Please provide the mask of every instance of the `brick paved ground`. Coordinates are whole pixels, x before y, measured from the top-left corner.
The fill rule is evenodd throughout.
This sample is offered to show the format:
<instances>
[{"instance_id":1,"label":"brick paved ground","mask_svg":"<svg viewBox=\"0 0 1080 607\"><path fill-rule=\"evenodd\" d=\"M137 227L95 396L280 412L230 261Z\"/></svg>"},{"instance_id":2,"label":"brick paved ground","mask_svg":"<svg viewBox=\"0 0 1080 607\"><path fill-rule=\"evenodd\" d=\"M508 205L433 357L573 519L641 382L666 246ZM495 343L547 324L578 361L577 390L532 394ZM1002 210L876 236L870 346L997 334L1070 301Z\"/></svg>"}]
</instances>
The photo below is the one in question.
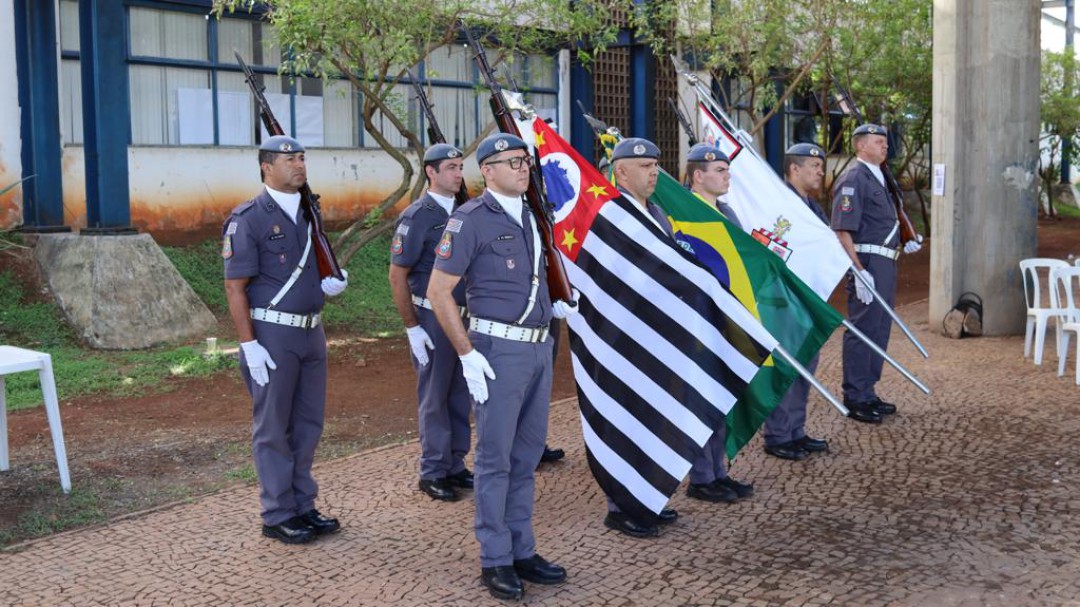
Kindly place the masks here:
<instances>
[{"instance_id":1,"label":"brick paved ground","mask_svg":"<svg viewBox=\"0 0 1080 607\"><path fill-rule=\"evenodd\" d=\"M587 471L574 401L553 405L551 443L568 449L567 459L538 473L536 523L540 552L568 567L570 579L559 587L528 586L525 601L529 605L664 606L745 605L1080 605L1080 451L1080 387L1055 376L1052 352L1041 369L1021 359L1021 338L985 338L953 342L927 333L925 303L902 310L933 358L923 362L896 331L890 351L936 391L927 398L888 368L880 392L900 405L900 413L878 427L846 421L816 395L811 401L810 433L830 439L833 453L797 463L766 457L758 437L733 464L733 477L755 482L757 496L736 505L710 505L676 496L680 520L654 540L628 539L602 527L603 499ZM104 526L55 536L0 553L0 605L453 605L467 607L498 604L478 585L478 549L471 531L472 503L437 504L414 490L415 442L326 463L317 468L324 492L323 510L340 517L346 526L339 534L304 547L289 547L259 537L255 487L237 487L187 504L135 516ZM839 335L825 348L818 376L838 391L840 368Z\"/></svg>"}]
</instances>

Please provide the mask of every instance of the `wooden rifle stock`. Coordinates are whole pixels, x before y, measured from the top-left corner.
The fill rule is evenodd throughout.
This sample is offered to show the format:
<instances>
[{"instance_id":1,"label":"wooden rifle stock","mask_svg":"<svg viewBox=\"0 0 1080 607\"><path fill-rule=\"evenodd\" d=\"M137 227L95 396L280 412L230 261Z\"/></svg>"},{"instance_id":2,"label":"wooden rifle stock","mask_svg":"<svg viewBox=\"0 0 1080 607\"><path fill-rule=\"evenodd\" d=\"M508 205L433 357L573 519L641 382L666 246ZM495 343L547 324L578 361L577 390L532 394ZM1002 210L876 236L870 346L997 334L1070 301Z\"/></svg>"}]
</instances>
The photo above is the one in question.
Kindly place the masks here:
<instances>
[{"instance_id":1,"label":"wooden rifle stock","mask_svg":"<svg viewBox=\"0 0 1080 607\"><path fill-rule=\"evenodd\" d=\"M428 99L422 86L410 70L407 70L407 74L415 89L417 94L417 99L421 106L425 115L427 122L427 133L430 144L434 144L447 143L446 137L441 130L436 117L433 112L433 107ZM455 204L455 208L467 202L470 198L463 179L458 191L454 193Z\"/></svg>"},{"instance_id":2,"label":"wooden rifle stock","mask_svg":"<svg viewBox=\"0 0 1080 607\"><path fill-rule=\"evenodd\" d=\"M343 281L345 277L333 251L323 226L321 211L318 201L319 196L311 191L309 184L305 182L299 189L301 197L300 207L305 217L312 226L312 243L320 277L324 278L331 276ZM259 107L260 116L264 126L271 136L285 135L284 130L276 119L263 93L263 87L256 81L254 73L242 58L238 51L233 50L247 82Z\"/></svg>"},{"instance_id":3,"label":"wooden rifle stock","mask_svg":"<svg viewBox=\"0 0 1080 607\"><path fill-rule=\"evenodd\" d=\"M549 208L543 193L543 185L538 157L534 156L534 161L530 169L530 179L528 189L525 194L525 199L533 213L541 239L546 262L546 269L549 293L552 300L573 301L572 289L561 256L554 245L554 232L552 218ZM500 131L520 137L521 134L503 96L502 91L488 62L484 49L474 38L470 30L462 24L462 29L475 53L474 59L491 92L489 103Z\"/></svg>"},{"instance_id":4,"label":"wooden rifle stock","mask_svg":"<svg viewBox=\"0 0 1080 607\"><path fill-rule=\"evenodd\" d=\"M879 165L885 180L886 187L892 200L899 224L901 245L913 240L918 241L921 240L905 210L903 200L902 192L892 172L887 160ZM845 88L838 84L834 83L838 93L836 97L838 107L843 113L853 116L859 124L864 122L862 115L850 94Z\"/></svg>"}]
</instances>

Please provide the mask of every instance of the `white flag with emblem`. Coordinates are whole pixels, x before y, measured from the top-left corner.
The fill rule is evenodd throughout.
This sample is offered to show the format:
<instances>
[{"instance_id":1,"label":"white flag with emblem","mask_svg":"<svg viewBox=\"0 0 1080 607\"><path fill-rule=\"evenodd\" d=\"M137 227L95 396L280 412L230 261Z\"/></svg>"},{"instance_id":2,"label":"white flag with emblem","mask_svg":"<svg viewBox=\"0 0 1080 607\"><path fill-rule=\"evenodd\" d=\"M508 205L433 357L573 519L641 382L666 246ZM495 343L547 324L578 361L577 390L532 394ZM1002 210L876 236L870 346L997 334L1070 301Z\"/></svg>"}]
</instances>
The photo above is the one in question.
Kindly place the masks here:
<instances>
[{"instance_id":1,"label":"white flag with emblem","mask_svg":"<svg viewBox=\"0 0 1080 607\"><path fill-rule=\"evenodd\" d=\"M717 146L730 158L731 185L729 192L721 198L733 208L743 228L754 238L784 259L790 269L820 296L827 300L852 263L831 228L821 221L782 180L765 161L743 146L742 142L722 124L702 102L698 106L701 132L704 142Z\"/></svg>"}]
</instances>

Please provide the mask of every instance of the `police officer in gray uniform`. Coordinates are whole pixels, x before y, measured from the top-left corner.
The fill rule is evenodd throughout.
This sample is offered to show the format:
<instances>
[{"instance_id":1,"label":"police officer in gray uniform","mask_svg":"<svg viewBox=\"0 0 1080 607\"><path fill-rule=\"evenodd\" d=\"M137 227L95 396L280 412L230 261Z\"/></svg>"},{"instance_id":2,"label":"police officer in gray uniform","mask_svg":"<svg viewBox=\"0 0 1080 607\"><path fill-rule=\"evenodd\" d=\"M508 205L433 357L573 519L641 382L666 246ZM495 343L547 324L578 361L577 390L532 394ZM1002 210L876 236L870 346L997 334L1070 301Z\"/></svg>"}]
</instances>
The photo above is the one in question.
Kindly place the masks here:
<instances>
[{"instance_id":1,"label":"police officer in gray uniform","mask_svg":"<svg viewBox=\"0 0 1080 607\"><path fill-rule=\"evenodd\" d=\"M713 205L731 222L741 230L743 226L733 208L719 197L727 193L730 187L730 160L724 153L714 146L706 143L699 143L690 148L687 158L687 176L691 191L700 198Z\"/></svg>"},{"instance_id":2,"label":"police officer in gray uniform","mask_svg":"<svg viewBox=\"0 0 1080 607\"><path fill-rule=\"evenodd\" d=\"M426 295L429 279L435 260L435 250L454 206L454 196L462 184L463 152L450 144L434 144L424 154L423 167L429 186L427 192L401 213L392 239L389 278L393 298L407 330L413 365L417 372L418 418L421 450L419 489L435 500L452 501L459 498L455 488L471 489L474 483L473 474L465 467L464 458L469 449L471 432L469 421L471 400L457 354L439 326ZM465 305L464 283L460 283L451 295L461 311Z\"/></svg>"},{"instance_id":3,"label":"police officer in gray uniform","mask_svg":"<svg viewBox=\"0 0 1080 607\"><path fill-rule=\"evenodd\" d=\"M231 316L240 338L242 375L253 398L253 454L259 482L264 536L290 544L305 543L339 528L339 521L321 514L314 506L319 489L311 471L315 450L322 433L326 393L327 351L320 313L326 296L342 293L347 281L320 277L312 246L312 226L300 208L300 188L307 180L304 148L296 139L274 135L261 144L258 158L265 189L256 197L235 208L224 225L222 256L224 260L225 289Z\"/></svg>"},{"instance_id":4,"label":"police officer in gray uniform","mask_svg":"<svg viewBox=\"0 0 1080 607\"><path fill-rule=\"evenodd\" d=\"M767 454L783 459L798 461L806 458L812 452L823 452L829 450L827 441L807 436L805 432L806 409L810 385L803 377L797 377L778 405L764 423L763 437ZM787 150L784 163L785 183L823 223L829 224L829 220L820 206L810 195L820 190L824 174L825 154L821 148L811 143L796 143ZM814 373L819 363L819 355L815 355L805 366L810 373Z\"/></svg>"},{"instance_id":5,"label":"police officer in gray uniform","mask_svg":"<svg viewBox=\"0 0 1080 607\"><path fill-rule=\"evenodd\" d=\"M753 496L753 484L739 482L729 476L726 467L726 426L720 425L704 446L702 453L692 464L687 495L691 498L715 503L722 502L730 503ZM705 143L698 143L690 149L687 158L687 173L692 193L706 202L715 205L720 212L740 229L741 225L733 209L719 198L728 192L730 185L729 158L715 147Z\"/></svg>"},{"instance_id":6,"label":"police officer in gray uniform","mask_svg":"<svg viewBox=\"0 0 1080 607\"><path fill-rule=\"evenodd\" d=\"M644 138L627 138L619 142L612 151L611 161L618 188L626 198L640 209L643 217L655 225L668 236L673 238L673 229L664 211L648 200L655 190L659 174L658 160L660 152L656 145ZM630 536L641 538L658 536L659 530L657 524L666 525L676 522L678 515L674 509L663 509L657 516L656 524L636 519L629 514L621 511L608 496L607 501L608 512L604 520L604 526Z\"/></svg>"},{"instance_id":7,"label":"police officer in gray uniform","mask_svg":"<svg viewBox=\"0 0 1080 607\"><path fill-rule=\"evenodd\" d=\"M483 139L477 149L477 161L488 188L481 197L472 200L451 214L436 250L436 259L427 294L443 330L460 357L462 370L475 404L477 442L475 456L475 532L480 545L481 582L499 599L520 599L524 594L523 580L543 584L558 584L566 578L566 571L537 554L531 519L534 505L534 472L542 453L547 430L552 374L552 340L548 330L552 316L563 317L576 310L576 304L550 300L537 222L522 198L529 185L532 156L522 139L505 133ZM464 279L470 331L463 328L452 291Z\"/></svg>"},{"instance_id":8,"label":"police officer in gray uniform","mask_svg":"<svg viewBox=\"0 0 1080 607\"><path fill-rule=\"evenodd\" d=\"M887 160L888 146L885 128L874 124L864 124L855 129L853 139L857 160L835 183L831 225L852 261L856 272L869 283L891 308L894 302L897 274L897 258L899 254L899 220L884 180L880 165ZM845 406L850 410L849 416L858 421L869 423L881 423L884 415L895 413L896 406L882 401L875 392L875 385L880 378L884 360L850 332L846 332L843 342L843 390ZM892 320L880 304L873 302L873 292L852 275L847 286L849 320L884 350L888 345ZM921 247L917 242L911 241L904 246L905 253L914 253Z\"/></svg>"}]
</instances>

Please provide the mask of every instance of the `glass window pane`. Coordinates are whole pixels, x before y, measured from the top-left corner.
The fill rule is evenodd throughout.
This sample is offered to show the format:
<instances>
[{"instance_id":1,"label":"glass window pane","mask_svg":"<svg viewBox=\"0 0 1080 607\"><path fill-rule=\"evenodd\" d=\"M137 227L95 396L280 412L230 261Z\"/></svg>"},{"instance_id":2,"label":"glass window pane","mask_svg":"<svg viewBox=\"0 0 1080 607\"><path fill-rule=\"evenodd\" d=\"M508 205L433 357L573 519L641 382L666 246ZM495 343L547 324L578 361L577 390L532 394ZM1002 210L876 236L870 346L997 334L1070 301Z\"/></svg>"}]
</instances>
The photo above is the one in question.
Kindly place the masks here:
<instances>
[{"instance_id":1,"label":"glass window pane","mask_svg":"<svg viewBox=\"0 0 1080 607\"><path fill-rule=\"evenodd\" d=\"M83 112L81 92L81 66L79 60L71 59L64 59L61 63L61 83L60 102L62 141L66 144L83 144Z\"/></svg>"},{"instance_id":2,"label":"glass window pane","mask_svg":"<svg viewBox=\"0 0 1080 607\"><path fill-rule=\"evenodd\" d=\"M129 13L131 44L131 53L136 56L148 56L178 59L207 60L207 21L203 16L191 14L136 7L131 7Z\"/></svg>"},{"instance_id":3,"label":"glass window pane","mask_svg":"<svg viewBox=\"0 0 1080 607\"><path fill-rule=\"evenodd\" d=\"M208 72L203 70L134 65L129 70L132 136L132 143L138 145L179 145L181 141L181 111L185 124L200 125L204 131L206 125L212 122L213 112ZM201 96L191 94L193 90L205 90L206 94ZM180 94L182 88L186 93Z\"/></svg>"},{"instance_id":4,"label":"glass window pane","mask_svg":"<svg viewBox=\"0 0 1080 607\"><path fill-rule=\"evenodd\" d=\"M324 107L324 145L328 147L357 147L359 142L357 127L357 117L358 111L357 98L352 86L347 80L325 82L323 101Z\"/></svg>"},{"instance_id":5,"label":"glass window pane","mask_svg":"<svg viewBox=\"0 0 1080 607\"><path fill-rule=\"evenodd\" d=\"M236 64L234 49L240 53L246 63L254 63L253 48L254 40L253 23L248 20L223 18L218 24L218 62L228 64Z\"/></svg>"},{"instance_id":6,"label":"glass window pane","mask_svg":"<svg viewBox=\"0 0 1080 607\"><path fill-rule=\"evenodd\" d=\"M80 51L79 34L78 5L77 0L61 0L59 7L60 35L60 41L61 49L67 51Z\"/></svg>"},{"instance_id":7,"label":"glass window pane","mask_svg":"<svg viewBox=\"0 0 1080 607\"><path fill-rule=\"evenodd\" d=\"M436 49L428 58L425 67L425 77L431 79L473 83L473 67L472 58L467 48L460 45L452 45Z\"/></svg>"}]
</instances>

